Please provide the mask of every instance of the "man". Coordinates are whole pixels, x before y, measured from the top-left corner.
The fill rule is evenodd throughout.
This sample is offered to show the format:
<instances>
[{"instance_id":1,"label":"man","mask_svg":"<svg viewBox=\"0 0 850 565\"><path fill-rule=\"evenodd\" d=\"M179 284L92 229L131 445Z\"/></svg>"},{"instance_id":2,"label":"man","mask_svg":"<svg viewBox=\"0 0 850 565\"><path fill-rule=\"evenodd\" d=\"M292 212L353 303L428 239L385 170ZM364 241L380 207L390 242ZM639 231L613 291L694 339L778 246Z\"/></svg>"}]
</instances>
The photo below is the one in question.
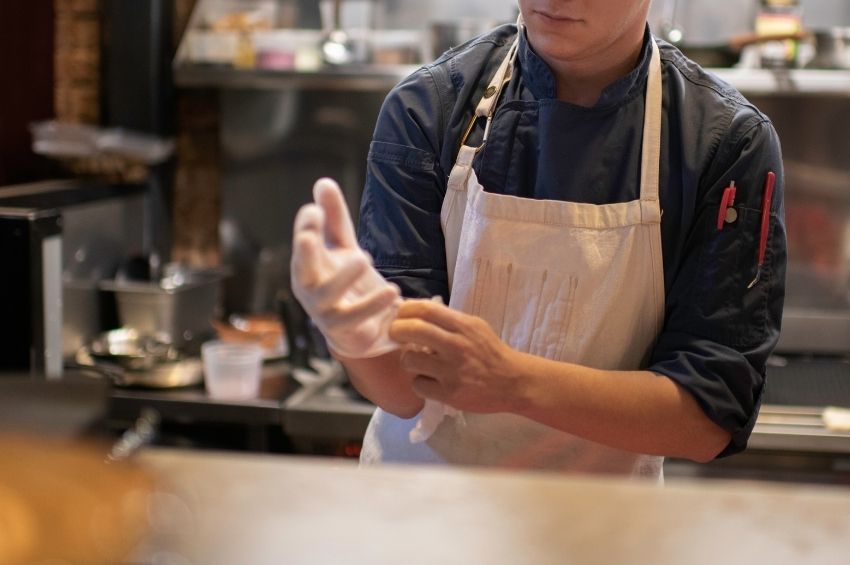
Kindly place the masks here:
<instances>
[{"instance_id":1,"label":"man","mask_svg":"<svg viewBox=\"0 0 850 565\"><path fill-rule=\"evenodd\" d=\"M519 0L522 24L500 28L450 52L408 77L389 94L381 111L369 157L359 248L339 192L328 180L316 183L316 204L306 206L295 221L293 287L360 391L379 406L366 434L361 461L429 462L601 472L660 478L663 455L706 461L743 450L754 424L763 387L766 359L778 339L784 290L785 251L780 147L770 121L735 91L650 34L645 22L650 0Z\"/></svg>"}]
</instances>

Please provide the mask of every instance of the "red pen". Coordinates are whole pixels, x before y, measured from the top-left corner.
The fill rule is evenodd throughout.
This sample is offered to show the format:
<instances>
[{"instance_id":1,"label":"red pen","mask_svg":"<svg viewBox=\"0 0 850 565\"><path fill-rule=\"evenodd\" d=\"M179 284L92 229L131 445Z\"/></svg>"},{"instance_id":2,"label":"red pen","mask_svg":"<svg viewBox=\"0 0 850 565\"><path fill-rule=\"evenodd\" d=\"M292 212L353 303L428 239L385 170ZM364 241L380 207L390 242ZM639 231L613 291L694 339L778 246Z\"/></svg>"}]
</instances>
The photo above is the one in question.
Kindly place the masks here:
<instances>
[{"instance_id":1,"label":"red pen","mask_svg":"<svg viewBox=\"0 0 850 565\"><path fill-rule=\"evenodd\" d=\"M751 288L758 282L765 257L769 227L769 220L773 193L775 182L775 173L769 170L765 182L761 211L761 221L757 265L757 271L754 279L748 284L747 289Z\"/></svg>"},{"instance_id":2,"label":"red pen","mask_svg":"<svg viewBox=\"0 0 850 565\"><path fill-rule=\"evenodd\" d=\"M733 209L736 193L735 181L731 181L729 186L725 188L722 196L717 218L717 231L722 230L724 223L729 223L734 222L737 217L737 213L734 208Z\"/></svg>"}]
</instances>

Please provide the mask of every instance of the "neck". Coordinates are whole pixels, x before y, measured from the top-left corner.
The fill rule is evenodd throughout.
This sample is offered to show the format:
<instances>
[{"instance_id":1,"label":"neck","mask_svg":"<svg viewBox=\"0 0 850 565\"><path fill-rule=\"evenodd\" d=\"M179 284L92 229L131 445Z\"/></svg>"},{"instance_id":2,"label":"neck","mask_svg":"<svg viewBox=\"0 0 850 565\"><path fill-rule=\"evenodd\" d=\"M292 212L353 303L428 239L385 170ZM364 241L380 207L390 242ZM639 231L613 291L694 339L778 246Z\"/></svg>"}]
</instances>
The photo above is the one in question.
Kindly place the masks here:
<instances>
[{"instance_id":1,"label":"neck","mask_svg":"<svg viewBox=\"0 0 850 565\"><path fill-rule=\"evenodd\" d=\"M605 88L634 69L638 62L642 50L645 27L643 25L638 28L620 36L617 41L600 51L572 60L546 60L555 76L556 96L559 100L586 107L594 106Z\"/></svg>"}]
</instances>

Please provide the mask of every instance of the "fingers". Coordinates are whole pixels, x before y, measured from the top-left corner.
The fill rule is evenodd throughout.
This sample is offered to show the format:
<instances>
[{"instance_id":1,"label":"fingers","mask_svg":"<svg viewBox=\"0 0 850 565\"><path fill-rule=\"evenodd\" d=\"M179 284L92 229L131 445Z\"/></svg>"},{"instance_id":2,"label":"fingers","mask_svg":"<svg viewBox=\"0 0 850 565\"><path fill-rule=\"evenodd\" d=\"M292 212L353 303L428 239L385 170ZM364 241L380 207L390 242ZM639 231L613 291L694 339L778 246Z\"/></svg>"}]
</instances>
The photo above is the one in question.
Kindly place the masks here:
<instances>
[{"instance_id":1,"label":"fingers","mask_svg":"<svg viewBox=\"0 0 850 565\"><path fill-rule=\"evenodd\" d=\"M315 204L306 204L300 208L295 218L294 225L294 234L296 234L307 231L315 232L321 234L324 228L325 218L325 213L322 208Z\"/></svg>"},{"instance_id":2,"label":"fingers","mask_svg":"<svg viewBox=\"0 0 850 565\"><path fill-rule=\"evenodd\" d=\"M293 251L291 261L291 275L296 287L313 287L319 283L321 276L321 255L324 251L324 246L318 233L308 230L296 231L293 242Z\"/></svg>"},{"instance_id":3,"label":"fingers","mask_svg":"<svg viewBox=\"0 0 850 565\"><path fill-rule=\"evenodd\" d=\"M357 246L355 230L343 195L337 183L329 178L320 178L313 186L314 201L323 209L326 216L325 233L329 245L336 247L347 247L352 248Z\"/></svg>"},{"instance_id":4,"label":"fingers","mask_svg":"<svg viewBox=\"0 0 850 565\"><path fill-rule=\"evenodd\" d=\"M398 320L409 319L418 319L422 320L451 332L458 332L466 327L466 323L467 315L452 309L435 300L414 299L405 301L398 311Z\"/></svg>"},{"instance_id":5,"label":"fingers","mask_svg":"<svg viewBox=\"0 0 850 565\"><path fill-rule=\"evenodd\" d=\"M407 300L401 304L395 321L391 327L390 334L392 338L400 343L413 343L431 348L438 351L444 351L448 348L457 347L462 347L464 330L469 325L466 321L467 315L451 309L439 302L432 300L415 300Z\"/></svg>"},{"instance_id":6,"label":"fingers","mask_svg":"<svg viewBox=\"0 0 850 565\"><path fill-rule=\"evenodd\" d=\"M399 291L396 285L386 285L365 296L362 300L346 305L337 307L334 311L328 312L325 317L326 323L330 325L339 323L352 327L358 325L388 308L394 305L399 298Z\"/></svg>"},{"instance_id":7,"label":"fingers","mask_svg":"<svg viewBox=\"0 0 850 565\"><path fill-rule=\"evenodd\" d=\"M331 308L341 300L343 296L370 266L368 259L362 253L352 252L341 261L329 280L320 282L315 294L315 302L321 311Z\"/></svg>"},{"instance_id":8,"label":"fingers","mask_svg":"<svg viewBox=\"0 0 850 565\"><path fill-rule=\"evenodd\" d=\"M461 335L438 326L421 319L401 319L398 315L390 328L389 337L398 343L405 344L409 343L418 346L423 346L437 352L443 352L463 349L464 341ZM399 312L404 308L408 300L400 305Z\"/></svg>"}]
</instances>

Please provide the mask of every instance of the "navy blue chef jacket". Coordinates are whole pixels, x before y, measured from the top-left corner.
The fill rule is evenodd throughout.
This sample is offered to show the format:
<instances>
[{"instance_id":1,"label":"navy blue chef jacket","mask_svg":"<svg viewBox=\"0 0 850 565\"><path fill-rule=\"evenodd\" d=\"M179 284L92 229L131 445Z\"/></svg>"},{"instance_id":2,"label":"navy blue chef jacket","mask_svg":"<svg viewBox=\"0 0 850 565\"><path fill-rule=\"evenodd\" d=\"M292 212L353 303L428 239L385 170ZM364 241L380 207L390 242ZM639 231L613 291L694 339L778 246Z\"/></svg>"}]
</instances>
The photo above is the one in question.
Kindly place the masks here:
<instances>
[{"instance_id":1,"label":"navy blue chef jacket","mask_svg":"<svg viewBox=\"0 0 850 565\"><path fill-rule=\"evenodd\" d=\"M646 369L667 376L691 393L710 419L730 433L732 440L721 456L743 451L754 425L765 381L765 361L778 340L783 302L786 254L781 153L778 138L769 119L734 89L702 69L669 44L659 41L663 78L663 111L660 183L662 245L666 301L665 322ZM447 302L449 293L440 210L461 137L483 92L517 33L515 25L504 25L450 52L406 78L390 92L382 107L370 149L359 226L359 242L374 258L376 268L408 297L442 296ZM516 70L502 95L487 142L477 156L473 167L486 191L523 197L601 204L634 200L639 196L641 150L646 84L651 51L648 30L636 69L606 88L593 108L580 107L557 100L554 78L547 65L521 36ZM778 175L770 215L766 255L759 283L749 291L746 286L756 275L763 191L768 170ZM716 224L723 189L735 181L737 220L718 230ZM472 136L482 137L484 127L477 127Z\"/></svg>"}]
</instances>

